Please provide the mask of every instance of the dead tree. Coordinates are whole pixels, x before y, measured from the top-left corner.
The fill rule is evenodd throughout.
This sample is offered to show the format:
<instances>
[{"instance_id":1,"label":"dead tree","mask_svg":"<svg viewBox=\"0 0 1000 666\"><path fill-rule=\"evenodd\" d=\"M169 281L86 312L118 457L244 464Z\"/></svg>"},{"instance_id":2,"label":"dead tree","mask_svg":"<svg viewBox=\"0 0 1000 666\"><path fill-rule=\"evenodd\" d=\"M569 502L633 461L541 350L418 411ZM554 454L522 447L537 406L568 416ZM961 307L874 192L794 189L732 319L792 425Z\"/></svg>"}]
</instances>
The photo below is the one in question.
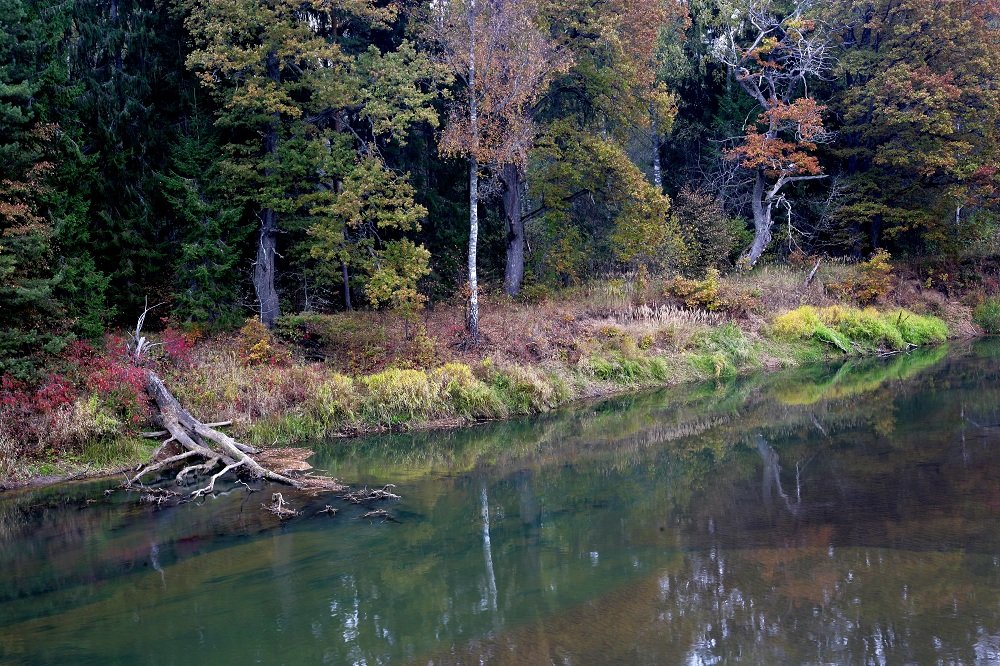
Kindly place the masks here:
<instances>
[{"instance_id":1,"label":"dead tree","mask_svg":"<svg viewBox=\"0 0 1000 666\"><path fill-rule=\"evenodd\" d=\"M130 361L145 371L145 389L157 406L157 420L163 431L148 434L167 437L148 464L125 482L126 487L141 487L140 479L180 467L174 477L178 484L186 484L191 479L208 479L205 484L190 493L192 499L213 493L217 482L226 477L241 479L261 479L312 492L340 492L347 489L335 479L309 474L311 467L305 460L313 453L309 449L289 448L259 449L239 441L217 429L221 424L204 423L183 407L148 363L148 351L155 346L142 335L143 320L152 308L147 307L139 319L129 345Z\"/></svg>"}]
</instances>

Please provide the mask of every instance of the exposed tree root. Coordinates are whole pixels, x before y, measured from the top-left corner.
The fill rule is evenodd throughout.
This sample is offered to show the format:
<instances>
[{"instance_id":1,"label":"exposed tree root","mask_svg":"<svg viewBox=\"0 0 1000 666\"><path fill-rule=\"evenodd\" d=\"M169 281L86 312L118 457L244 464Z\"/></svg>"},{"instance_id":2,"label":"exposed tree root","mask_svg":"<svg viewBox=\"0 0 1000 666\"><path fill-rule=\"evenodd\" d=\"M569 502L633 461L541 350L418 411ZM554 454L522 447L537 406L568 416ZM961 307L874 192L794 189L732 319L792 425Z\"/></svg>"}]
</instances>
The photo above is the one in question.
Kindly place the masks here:
<instances>
[{"instance_id":1,"label":"exposed tree root","mask_svg":"<svg viewBox=\"0 0 1000 666\"><path fill-rule=\"evenodd\" d=\"M335 479L310 474L311 467L305 460L313 453L307 449L260 450L235 439L217 429L231 422L204 423L183 408L158 375L146 366L148 351L157 346L142 335L142 325L151 308L147 307L138 319L128 347L132 362L146 371L146 391L157 404L160 430L142 434L148 438L167 437L154 454L151 462L122 484L127 488L144 492L149 496L149 489L142 485L141 479L150 474L159 473L181 463L185 465L174 477L178 485L186 485L189 479L210 475L206 484L191 491L188 499L194 499L215 493L216 483L229 475L249 488L246 479L259 479L282 484L307 492L341 492L347 489ZM275 493L272 511L281 517L289 517L298 513L287 507L280 493ZM164 497L177 495L172 491L158 491L155 495L158 504Z\"/></svg>"},{"instance_id":2,"label":"exposed tree root","mask_svg":"<svg viewBox=\"0 0 1000 666\"><path fill-rule=\"evenodd\" d=\"M154 455L153 461L141 469L124 484L130 487L136 485L142 477L163 471L180 463L189 463L174 476L178 485L186 485L190 479L211 475L205 485L192 491L189 496L193 499L214 493L217 481L229 476L236 478L262 479L309 492L340 492L347 489L335 479L307 474L313 468L305 461L312 452L307 449L285 449L261 450L241 442L214 428L225 424L205 424L183 408L154 371L147 370L146 389L158 407L160 425L164 429L156 434L169 437Z\"/></svg>"}]
</instances>

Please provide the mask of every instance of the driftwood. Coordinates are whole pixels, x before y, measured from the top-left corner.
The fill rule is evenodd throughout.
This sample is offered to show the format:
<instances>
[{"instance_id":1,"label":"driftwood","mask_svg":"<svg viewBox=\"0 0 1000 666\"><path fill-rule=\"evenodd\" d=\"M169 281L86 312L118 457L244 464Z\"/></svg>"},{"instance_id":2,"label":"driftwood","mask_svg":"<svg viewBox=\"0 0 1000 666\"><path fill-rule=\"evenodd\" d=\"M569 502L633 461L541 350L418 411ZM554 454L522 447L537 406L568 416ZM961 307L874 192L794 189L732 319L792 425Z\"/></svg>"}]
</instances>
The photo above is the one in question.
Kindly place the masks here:
<instances>
[{"instance_id":1,"label":"driftwood","mask_svg":"<svg viewBox=\"0 0 1000 666\"><path fill-rule=\"evenodd\" d=\"M282 521L299 515L300 512L290 507L283 497L281 493L273 493L272 498L272 503L269 505L261 505L267 510L278 517Z\"/></svg>"},{"instance_id":2,"label":"driftwood","mask_svg":"<svg viewBox=\"0 0 1000 666\"><path fill-rule=\"evenodd\" d=\"M383 488L370 490L366 487L360 490L347 493L339 497L353 504L360 504L374 501L393 500L400 499L400 496L389 490L396 487L392 484L386 484Z\"/></svg>"},{"instance_id":3,"label":"driftwood","mask_svg":"<svg viewBox=\"0 0 1000 666\"><path fill-rule=\"evenodd\" d=\"M146 372L145 388L158 407L158 425L163 429L154 434L168 437L154 455L152 461L125 482L126 487L145 491L140 479L181 465L174 478L179 485L185 485L189 479L207 478L207 483L189 493L191 499L214 493L217 482L226 477L238 479L261 479L290 486L300 490L314 492L342 492L347 488L332 478L308 474L312 468L305 460L313 453L307 449L259 449L241 442L218 430L224 423L204 423L184 409L156 372L146 366L146 353L154 346L140 332L149 307L140 316L130 344L131 361Z\"/></svg>"}]
</instances>

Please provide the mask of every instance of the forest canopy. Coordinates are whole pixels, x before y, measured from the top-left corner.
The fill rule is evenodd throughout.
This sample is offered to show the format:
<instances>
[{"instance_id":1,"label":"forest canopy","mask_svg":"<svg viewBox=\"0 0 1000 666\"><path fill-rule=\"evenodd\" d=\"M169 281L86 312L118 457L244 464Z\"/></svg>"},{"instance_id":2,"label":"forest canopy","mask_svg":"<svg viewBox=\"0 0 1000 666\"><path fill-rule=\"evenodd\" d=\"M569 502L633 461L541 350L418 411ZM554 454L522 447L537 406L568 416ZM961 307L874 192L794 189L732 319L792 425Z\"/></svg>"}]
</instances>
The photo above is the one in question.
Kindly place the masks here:
<instances>
[{"instance_id":1,"label":"forest canopy","mask_svg":"<svg viewBox=\"0 0 1000 666\"><path fill-rule=\"evenodd\" d=\"M0 373L26 378L73 339L93 339L156 302L173 323L208 329L232 328L254 315L269 327L287 313L392 308L408 312L448 298L468 301L468 331L477 336L475 310L479 291L519 297L580 282L590 276L637 272L700 277L708 270L732 271L797 255L864 257L885 249L895 257L994 255L1000 240L1000 2L986 0L395 0L0 0Z\"/></svg>"}]
</instances>

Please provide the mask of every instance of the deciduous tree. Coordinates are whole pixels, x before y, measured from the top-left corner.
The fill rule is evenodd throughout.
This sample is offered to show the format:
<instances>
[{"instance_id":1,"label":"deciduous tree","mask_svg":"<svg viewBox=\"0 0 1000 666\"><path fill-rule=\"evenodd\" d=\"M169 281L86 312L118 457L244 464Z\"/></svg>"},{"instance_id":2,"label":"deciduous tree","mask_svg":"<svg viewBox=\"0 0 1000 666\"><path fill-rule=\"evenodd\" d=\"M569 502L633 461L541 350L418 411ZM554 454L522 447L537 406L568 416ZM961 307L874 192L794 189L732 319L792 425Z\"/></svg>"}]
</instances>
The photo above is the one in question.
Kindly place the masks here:
<instances>
[{"instance_id":1,"label":"deciduous tree","mask_svg":"<svg viewBox=\"0 0 1000 666\"><path fill-rule=\"evenodd\" d=\"M740 145L728 151L727 156L737 161L754 175L751 202L755 232L754 240L743 260L752 267L771 243L774 206L788 203L783 193L785 187L794 182L825 177L815 153L818 143L828 140L822 117L823 107L810 96L810 81L826 74L832 66L829 36L824 26L808 16L811 0L794 0L790 10L782 13L780 4L771 0L747 0L734 10L733 21L715 43L714 55L727 65L743 90L756 102L759 112L756 122L750 123Z\"/></svg>"},{"instance_id":2,"label":"deciduous tree","mask_svg":"<svg viewBox=\"0 0 1000 666\"><path fill-rule=\"evenodd\" d=\"M469 160L469 200L468 303L466 327L472 340L479 338L477 250L479 227L479 180L481 167L502 168L507 165L523 168L536 131L529 109L539 99L554 74L568 68L569 58L539 29L537 8L531 0L454 0L438 3L432 32L443 61L460 82L459 100L453 107L439 147L444 156L461 157Z\"/></svg>"}]
</instances>

